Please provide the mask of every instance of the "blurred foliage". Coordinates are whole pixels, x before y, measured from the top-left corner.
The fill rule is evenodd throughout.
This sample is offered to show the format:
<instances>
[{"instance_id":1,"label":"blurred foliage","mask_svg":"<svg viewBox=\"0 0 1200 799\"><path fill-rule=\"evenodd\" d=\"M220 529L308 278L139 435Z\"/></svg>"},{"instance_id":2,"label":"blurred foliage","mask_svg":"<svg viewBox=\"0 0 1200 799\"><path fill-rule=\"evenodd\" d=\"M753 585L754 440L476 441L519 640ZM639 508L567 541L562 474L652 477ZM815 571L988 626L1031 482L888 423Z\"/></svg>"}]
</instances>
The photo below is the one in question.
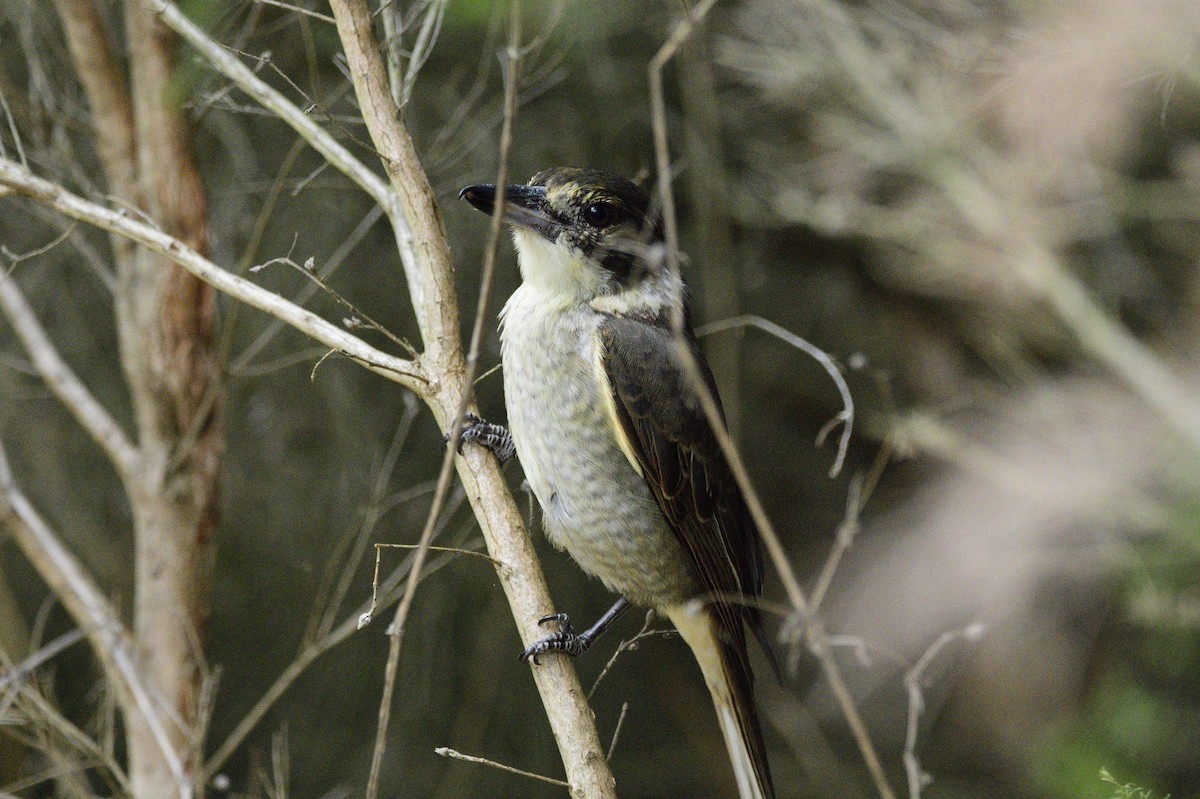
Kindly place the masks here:
<instances>
[{"instance_id":1,"label":"blurred foliage","mask_svg":"<svg viewBox=\"0 0 1200 799\"><path fill-rule=\"evenodd\" d=\"M1200 505L1193 501L1179 508L1164 531L1135 544L1122 560L1112 619L1094 676L1095 683L1079 715L1054 735L1037 769L1051 797L1077 797L1085 778L1102 766L1135 778L1137 783L1157 786L1180 799L1200 796L1200 764L1194 756L1200 736L1200 620L1200 515ZM1100 796L1104 793L1094 790L1084 796Z\"/></svg>"},{"instance_id":2,"label":"blurred foliage","mask_svg":"<svg viewBox=\"0 0 1200 799\"><path fill-rule=\"evenodd\" d=\"M1107 769L1100 769L1100 775L1101 781L1114 787L1113 799L1153 799L1153 793L1150 789L1141 788L1131 783L1120 783L1109 773ZM1164 799L1170 799L1169 795Z\"/></svg>"}]
</instances>

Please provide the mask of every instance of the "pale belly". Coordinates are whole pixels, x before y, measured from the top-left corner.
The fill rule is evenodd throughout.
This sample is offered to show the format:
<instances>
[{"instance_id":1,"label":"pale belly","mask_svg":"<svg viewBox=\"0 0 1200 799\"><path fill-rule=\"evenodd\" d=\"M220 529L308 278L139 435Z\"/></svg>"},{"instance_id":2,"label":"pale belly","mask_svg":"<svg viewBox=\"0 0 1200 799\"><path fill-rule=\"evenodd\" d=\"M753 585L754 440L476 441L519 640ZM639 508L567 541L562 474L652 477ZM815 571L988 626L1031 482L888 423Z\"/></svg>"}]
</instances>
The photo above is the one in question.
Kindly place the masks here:
<instances>
[{"instance_id":1,"label":"pale belly","mask_svg":"<svg viewBox=\"0 0 1200 799\"><path fill-rule=\"evenodd\" d=\"M585 571L600 578L608 587L636 603L660 608L681 603L698 592L682 549L642 479L619 446L604 406L595 363L595 313L586 306L557 311L517 295L509 302L502 336L505 392L510 430L527 478L542 507L546 536L555 546L566 549Z\"/></svg>"}]
</instances>

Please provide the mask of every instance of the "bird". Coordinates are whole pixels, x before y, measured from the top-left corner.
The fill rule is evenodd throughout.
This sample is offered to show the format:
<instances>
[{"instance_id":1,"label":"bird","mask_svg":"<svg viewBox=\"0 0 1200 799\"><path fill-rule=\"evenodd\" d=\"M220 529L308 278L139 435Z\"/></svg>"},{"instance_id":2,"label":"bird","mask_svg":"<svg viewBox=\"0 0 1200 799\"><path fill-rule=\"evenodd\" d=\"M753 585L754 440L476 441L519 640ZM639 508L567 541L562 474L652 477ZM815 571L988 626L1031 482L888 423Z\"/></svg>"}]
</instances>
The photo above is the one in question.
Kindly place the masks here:
<instances>
[{"instance_id":1,"label":"bird","mask_svg":"<svg viewBox=\"0 0 1200 799\"><path fill-rule=\"evenodd\" d=\"M746 630L751 630L770 657L770 647L755 600L761 595L763 578L759 533L702 404L701 392L708 392L720 408L714 381L688 320L686 286L666 255L661 217L643 188L620 176L592 168L557 167L538 172L527 184L466 186L458 196L489 216L502 198L504 220L511 227L522 281L500 312L501 355L509 434L529 485L541 505L545 537L622 598L593 626L576 635L566 614L552 614L539 622L559 625L559 631L532 644L520 656L527 661L554 652L578 656L631 605L648 607L667 617L693 652L713 700L741 799L773 799L775 794L754 699ZM464 439L496 443L498 427L472 417ZM697 366L702 387L687 368L684 356Z\"/></svg>"}]
</instances>

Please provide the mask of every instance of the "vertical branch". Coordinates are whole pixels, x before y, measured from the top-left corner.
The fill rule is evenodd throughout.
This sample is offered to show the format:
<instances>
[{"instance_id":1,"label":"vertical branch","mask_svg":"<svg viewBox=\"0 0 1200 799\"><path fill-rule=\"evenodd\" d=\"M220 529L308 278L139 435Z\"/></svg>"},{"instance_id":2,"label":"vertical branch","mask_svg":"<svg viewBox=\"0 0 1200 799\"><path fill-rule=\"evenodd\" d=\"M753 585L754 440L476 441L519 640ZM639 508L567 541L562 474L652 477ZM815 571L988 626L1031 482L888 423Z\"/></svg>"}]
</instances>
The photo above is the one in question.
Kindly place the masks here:
<instances>
[{"instance_id":1,"label":"vertical branch","mask_svg":"<svg viewBox=\"0 0 1200 799\"><path fill-rule=\"evenodd\" d=\"M433 499L419 542L405 590L388 631L391 638L379 713L376 738L365 799L374 799L378 795L379 779L404 628L415 597L415 593L429 548L450 484L455 452L459 446L465 411L473 402L473 384L477 369L484 322L494 274L495 260L503 227L503 198L494 210L488 248L485 254L478 304L459 397ZM520 61L520 10L514 5L510 12L509 42L507 50L508 72L506 85L497 186L506 185L512 140L512 129L516 114Z\"/></svg>"},{"instance_id":2,"label":"vertical branch","mask_svg":"<svg viewBox=\"0 0 1200 799\"><path fill-rule=\"evenodd\" d=\"M111 194L137 205L135 136L132 103L124 75L107 39L104 22L93 0L55 0L56 11L62 25L70 54L88 100L97 151ZM127 261L133 257L134 244L124 237L113 235L110 239L117 262Z\"/></svg>"},{"instance_id":3,"label":"vertical branch","mask_svg":"<svg viewBox=\"0 0 1200 799\"><path fill-rule=\"evenodd\" d=\"M458 311L448 247L433 194L406 129L398 121L365 0L333 0L331 4L364 120L393 187L396 201L387 208L410 276L410 291L425 347L421 360L428 373L438 378L422 393L442 428L452 423L460 408L469 407L462 397L470 387L464 380L467 369L461 346ZM535 621L552 608L545 582L515 501L506 486L494 456L479 447L469 447L454 461L491 555L501 565L497 572L524 642L531 642L540 634ZM592 717L572 665L564 659L555 659L532 671L570 782L572 796L615 797L615 787ZM399 234L406 225L409 236Z\"/></svg>"},{"instance_id":4,"label":"vertical branch","mask_svg":"<svg viewBox=\"0 0 1200 799\"><path fill-rule=\"evenodd\" d=\"M793 609L806 628L808 645L820 665L855 740L881 799L894 799L894 793L888 782L866 726L842 677L841 670L829 645L828 638L793 570L777 534L750 480L744 464L723 423L715 398L701 377L699 366L689 347L681 339L676 348L681 364L687 372L724 455L742 492L772 562L781 579ZM699 22L715 4L715 0L703 0L673 30L648 66L656 163L658 170L658 186L664 219L667 268L678 269L678 237L671 180L662 74L666 64L673 59Z\"/></svg>"},{"instance_id":5,"label":"vertical branch","mask_svg":"<svg viewBox=\"0 0 1200 799\"><path fill-rule=\"evenodd\" d=\"M162 757L161 747L136 720L129 725L129 772L134 795L150 797L191 790L200 761L194 730L200 719L200 693L205 666L198 642L207 621L208 581L216 516L216 487L222 451L213 350L214 294L210 287L144 249L128 253L118 251L116 310L122 365L134 403L141 459L128 493L135 525L135 589L133 639L151 691L165 700L166 731L176 759L183 764L183 776ZM106 164L109 175L136 175L132 184L111 186L127 200L143 208L167 230L199 253L207 252L206 206L198 172L191 156L187 122L176 96L173 37L141 3L130 0L125 7L126 36L130 53L131 74L129 103L133 110L133 162ZM114 95L119 87L115 79L108 81ZM109 148L114 158L128 150ZM92 65L79 63L79 72L86 73Z\"/></svg>"},{"instance_id":6,"label":"vertical branch","mask_svg":"<svg viewBox=\"0 0 1200 799\"><path fill-rule=\"evenodd\" d=\"M157 748L157 756L172 779L162 797L178 796L187 799L191 796L190 786L185 781L184 769L163 720L161 709L142 677L131 648L130 636L114 610L79 562L62 544L60 539L41 517L16 485L3 447L0 443L0 527L10 535L88 637L109 681L119 696L130 723L144 730L149 743Z\"/></svg>"},{"instance_id":7,"label":"vertical branch","mask_svg":"<svg viewBox=\"0 0 1200 799\"><path fill-rule=\"evenodd\" d=\"M688 166L688 190L694 236L690 249L699 278L696 294L704 320L709 322L736 317L739 313L739 278L729 220L723 204L728 193L721 139L720 107L717 102L711 58L706 39L701 32L681 50L680 93L685 118L684 145ZM732 436L737 440L741 382L738 378L740 336L725 336L704 341L704 349L723 401L727 424Z\"/></svg>"}]
</instances>

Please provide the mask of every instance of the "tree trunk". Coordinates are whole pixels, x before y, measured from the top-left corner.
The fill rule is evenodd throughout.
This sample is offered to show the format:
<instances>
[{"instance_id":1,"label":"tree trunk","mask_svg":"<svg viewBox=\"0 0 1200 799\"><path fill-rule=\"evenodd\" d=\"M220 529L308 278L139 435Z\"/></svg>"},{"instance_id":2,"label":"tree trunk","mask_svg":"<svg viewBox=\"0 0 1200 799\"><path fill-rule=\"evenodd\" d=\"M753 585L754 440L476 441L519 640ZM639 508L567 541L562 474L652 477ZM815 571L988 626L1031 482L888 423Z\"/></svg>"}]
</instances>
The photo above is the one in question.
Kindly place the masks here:
<instances>
[{"instance_id":1,"label":"tree trunk","mask_svg":"<svg viewBox=\"0 0 1200 799\"><path fill-rule=\"evenodd\" d=\"M218 371L214 350L214 289L156 255L141 249L118 264L117 316L122 364L133 399L142 465L130 488L136 539L136 583L133 630L141 666L163 709L168 735L190 782L200 768L199 701L205 670L202 643L207 625L219 470L223 448ZM135 124L137 186L141 208L165 230L202 254L208 254L206 205L200 177L191 153L187 121L175 89L175 37L137 0L125 4L126 30L131 60L131 91ZM135 721L129 730L130 777L135 797L144 798L178 795L180 788L158 741Z\"/></svg>"}]
</instances>

